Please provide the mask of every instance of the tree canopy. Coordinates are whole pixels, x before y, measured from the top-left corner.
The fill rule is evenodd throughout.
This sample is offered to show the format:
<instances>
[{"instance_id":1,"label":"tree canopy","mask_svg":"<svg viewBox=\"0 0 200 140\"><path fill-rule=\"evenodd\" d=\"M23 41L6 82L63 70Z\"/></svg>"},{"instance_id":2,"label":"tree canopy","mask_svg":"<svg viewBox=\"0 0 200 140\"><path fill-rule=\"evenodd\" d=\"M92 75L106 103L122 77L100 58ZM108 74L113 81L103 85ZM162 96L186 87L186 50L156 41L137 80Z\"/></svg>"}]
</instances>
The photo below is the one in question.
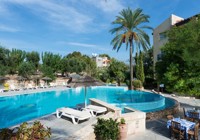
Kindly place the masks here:
<instances>
[{"instance_id":1,"label":"tree canopy","mask_svg":"<svg viewBox=\"0 0 200 140\"><path fill-rule=\"evenodd\" d=\"M195 18L188 23L184 25L176 27L174 27L167 33L169 40L169 41L162 49L163 56L162 57L162 61L158 62L156 66L157 77L159 81L164 83L166 85L166 89L171 92L176 92L200 96L200 60L200 25L200 21Z\"/></svg>"},{"instance_id":2,"label":"tree canopy","mask_svg":"<svg viewBox=\"0 0 200 140\"><path fill-rule=\"evenodd\" d=\"M112 23L115 27L109 31L113 34L117 34L116 35L112 40L111 43L113 47L113 49L119 51L119 50L124 42L127 50L129 47L130 59L130 89L133 89L132 83L133 79L133 75L132 58L132 54L134 50L136 51L141 49L146 50L147 50L150 43L149 37L146 33L144 29L151 29L151 27L143 25L145 23L149 22L149 16L144 14L143 13L142 9L139 9L139 8L134 11L132 9L128 8L127 9L123 9Z\"/></svg>"}]
</instances>

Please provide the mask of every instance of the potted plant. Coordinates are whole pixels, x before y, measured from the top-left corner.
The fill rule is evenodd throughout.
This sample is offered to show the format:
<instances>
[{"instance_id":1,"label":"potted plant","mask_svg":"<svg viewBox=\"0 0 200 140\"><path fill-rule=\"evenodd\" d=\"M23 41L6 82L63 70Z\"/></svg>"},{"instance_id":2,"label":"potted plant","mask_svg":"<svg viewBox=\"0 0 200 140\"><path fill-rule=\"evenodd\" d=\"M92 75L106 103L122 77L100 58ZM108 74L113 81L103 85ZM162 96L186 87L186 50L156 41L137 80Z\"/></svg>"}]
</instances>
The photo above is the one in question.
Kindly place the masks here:
<instances>
[{"instance_id":1,"label":"potted plant","mask_svg":"<svg viewBox=\"0 0 200 140\"><path fill-rule=\"evenodd\" d=\"M116 119L114 121L111 117L110 119L97 118L97 124L94 125L94 131L96 138L96 140L117 140L119 135L119 124Z\"/></svg>"},{"instance_id":2,"label":"potted plant","mask_svg":"<svg viewBox=\"0 0 200 140\"><path fill-rule=\"evenodd\" d=\"M127 136L127 134L128 128L124 118L122 118L120 119L119 128L119 139L122 140L126 140Z\"/></svg>"}]
</instances>

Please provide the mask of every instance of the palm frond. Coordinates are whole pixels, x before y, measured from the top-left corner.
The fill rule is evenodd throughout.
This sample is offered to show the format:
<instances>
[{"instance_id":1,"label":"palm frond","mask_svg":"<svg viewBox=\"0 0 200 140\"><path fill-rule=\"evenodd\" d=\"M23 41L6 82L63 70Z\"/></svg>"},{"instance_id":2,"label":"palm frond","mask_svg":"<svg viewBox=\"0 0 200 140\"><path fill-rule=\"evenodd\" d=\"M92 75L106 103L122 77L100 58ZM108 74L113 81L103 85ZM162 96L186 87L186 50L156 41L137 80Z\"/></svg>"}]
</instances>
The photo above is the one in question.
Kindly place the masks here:
<instances>
[{"instance_id":1,"label":"palm frond","mask_svg":"<svg viewBox=\"0 0 200 140\"><path fill-rule=\"evenodd\" d=\"M153 28L149 26L143 25L145 26L140 26L141 29L148 29L153 30Z\"/></svg>"},{"instance_id":2,"label":"palm frond","mask_svg":"<svg viewBox=\"0 0 200 140\"><path fill-rule=\"evenodd\" d=\"M113 45L113 50L116 50L117 48L117 52L120 48L122 43L123 43L122 34L119 34L115 36L111 42L112 47Z\"/></svg>"},{"instance_id":3,"label":"palm frond","mask_svg":"<svg viewBox=\"0 0 200 140\"><path fill-rule=\"evenodd\" d=\"M149 37L146 33L146 32L139 28L136 28L136 29L140 35L141 37L142 35L142 38L146 41L148 45L150 45L150 41Z\"/></svg>"},{"instance_id":4,"label":"palm frond","mask_svg":"<svg viewBox=\"0 0 200 140\"><path fill-rule=\"evenodd\" d=\"M122 31L124 31L124 26L121 25L121 26L114 28L109 31L111 34L118 33Z\"/></svg>"},{"instance_id":5,"label":"palm frond","mask_svg":"<svg viewBox=\"0 0 200 140\"><path fill-rule=\"evenodd\" d=\"M112 23L114 25L116 25L116 27L110 30L111 34L117 33L116 34L116 35L111 42L112 46L113 44L113 49L119 51L124 41L125 44L126 42L126 49L128 49L129 45L134 42L134 45L133 50L136 49L141 49L145 50L150 45L149 36L147 35L143 29L152 29L151 27L143 25L143 26L140 27L138 26L144 23L148 23L149 21L149 16L142 13L143 11L143 10L139 8L134 11L133 11L129 8L125 9L123 9ZM125 38L121 36L124 34L125 36Z\"/></svg>"}]
</instances>

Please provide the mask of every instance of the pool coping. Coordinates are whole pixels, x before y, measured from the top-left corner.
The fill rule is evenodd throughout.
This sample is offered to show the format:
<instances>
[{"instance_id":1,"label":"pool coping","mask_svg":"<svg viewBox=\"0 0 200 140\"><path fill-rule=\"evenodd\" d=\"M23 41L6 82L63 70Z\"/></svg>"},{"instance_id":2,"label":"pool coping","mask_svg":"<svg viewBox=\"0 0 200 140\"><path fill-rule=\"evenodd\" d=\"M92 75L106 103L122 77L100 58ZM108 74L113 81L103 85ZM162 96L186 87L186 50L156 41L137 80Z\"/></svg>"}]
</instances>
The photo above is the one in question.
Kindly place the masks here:
<instances>
[{"instance_id":1,"label":"pool coping","mask_svg":"<svg viewBox=\"0 0 200 140\"><path fill-rule=\"evenodd\" d=\"M62 91L72 89L74 88L72 88L61 86L57 87L53 87L43 88L31 89L25 90L13 91L9 91L0 93L0 97L4 97L13 96L20 95L31 94L35 94L43 92L58 91Z\"/></svg>"},{"instance_id":2,"label":"pool coping","mask_svg":"<svg viewBox=\"0 0 200 140\"><path fill-rule=\"evenodd\" d=\"M55 87L41 88L29 90L12 91L11 91L0 93L0 98L3 97L15 96L20 95L31 94L35 94L43 92L58 91L63 91L72 89L76 89L75 88L71 88L64 86L59 86ZM146 119L148 120L152 120L165 117L168 115L175 114L177 112L178 112L180 105L178 101L174 99L169 97L164 97L167 98L168 98L175 101L175 105L164 109L152 112L147 112L146 115ZM145 92L149 92L154 94L156 94L151 91L146 90L142 90ZM121 115L121 112L120 111L116 111L119 113L116 113ZM117 88L115 87L109 87L112 88ZM120 88L124 88L125 89L124 87L120 87ZM161 96L163 95L161 94L160 94ZM106 85L105 87L107 87Z\"/></svg>"},{"instance_id":3,"label":"pool coping","mask_svg":"<svg viewBox=\"0 0 200 140\"><path fill-rule=\"evenodd\" d=\"M54 87L41 88L33 89L28 89L24 90L12 91L0 92L0 97L16 96L17 95L31 94L35 94L43 92L54 91L62 91L72 89L77 89L75 88L71 88L64 86L58 86ZM99 86L100 87L118 88L122 88L126 89L126 87L122 87L118 86L119 87L114 87L110 86L112 87L106 86ZM98 86L94 86L94 87L98 87Z\"/></svg>"}]
</instances>

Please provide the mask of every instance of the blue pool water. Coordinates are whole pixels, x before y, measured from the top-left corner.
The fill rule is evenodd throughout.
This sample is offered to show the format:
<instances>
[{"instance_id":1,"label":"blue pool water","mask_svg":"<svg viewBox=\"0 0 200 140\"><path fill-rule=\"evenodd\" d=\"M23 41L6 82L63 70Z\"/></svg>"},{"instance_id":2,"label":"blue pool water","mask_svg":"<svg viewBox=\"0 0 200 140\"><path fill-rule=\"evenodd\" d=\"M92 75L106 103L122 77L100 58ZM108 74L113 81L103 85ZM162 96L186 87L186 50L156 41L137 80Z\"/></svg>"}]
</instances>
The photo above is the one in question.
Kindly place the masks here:
<instances>
[{"instance_id":1,"label":"blue pool water","mask_svg":"<svg viewBox=\"0 0 200 140\"><path fill-rule=\"evenodd\" d=\"M84 89L80 88L75 89L68 89L61 91L51 91L32 94L27 94L12 96L4 97L0 97L0 111L1 109L0 118L0 128L9 127L20 123L52 113L56 111L56 109L64 106L69 107L74 107L78 104L84 102ZM129 91L122 87L109 87L92 87L87 89L87 100L90 98L96 98L98 99L114 105L122 108L122 109L126 106L130 107L147 112L150 112L166 108L173 105L174 103L173 101L163 97L159 95L146 92L136 91Z\"/></svg>"}]
</instances>

